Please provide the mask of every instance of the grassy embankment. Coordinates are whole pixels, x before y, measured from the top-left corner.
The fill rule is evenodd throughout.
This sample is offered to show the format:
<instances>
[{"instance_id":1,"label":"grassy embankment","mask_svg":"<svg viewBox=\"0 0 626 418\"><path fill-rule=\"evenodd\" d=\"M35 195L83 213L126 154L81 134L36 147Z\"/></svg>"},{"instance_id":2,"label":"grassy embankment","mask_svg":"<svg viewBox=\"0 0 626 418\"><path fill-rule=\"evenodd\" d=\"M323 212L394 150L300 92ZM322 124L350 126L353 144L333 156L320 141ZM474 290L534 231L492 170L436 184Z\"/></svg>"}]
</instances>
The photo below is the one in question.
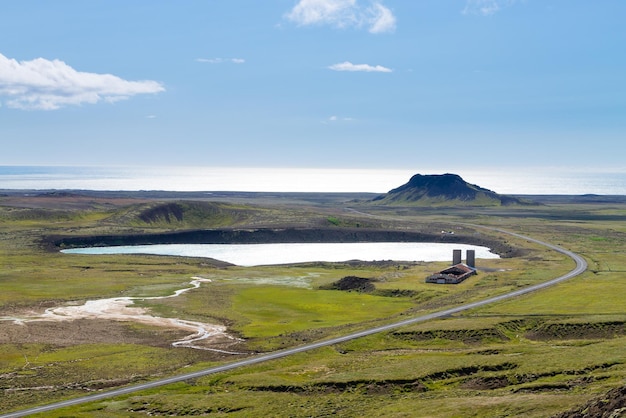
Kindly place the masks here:
<instances>
[{"instance_id":1,"label":"grassy embankment","mask_svg":"<svg viewBox=\"0 0 626 418\"><path fill-rule=\"evenodd\" d=\"M423 284L423 277L443 267L446 263L318 264L248 268L215 266L211 260L146 256L71 256L48 252L39 245L40 237L50 234L123 233L209 226L324 225L363 225L410 229L452 229L461 233L492 234L481 230L471 231L456 222L469 222L501 227L561 245L587 257L591 272L547 290L438 321L424 323L267 363L121 398L58 411L55 416L129 416L228 413L232 416L499 416L545 416L565 410L625 381L624 306L626 261L620 253L626 239L625 207L567 205L539 208L447 211L410 210L378 211L379 218L348 215L330 208L262 208L222 205L213 206L193 205L182 219L136 205L113 208L99 206L80 210L1 209L0 316L16 316L73 301L122 295L139 296L164 295L187 284L193 275L213 280L177 298L142 302L158 315L226 324L232 333L245 339L237 348L242 351L268 351L332 336L414 314L473 300L555 277L574 267L570 260L532 244L506 238L516 247L525 249L522 256L480 262L481 267L490 269L455 287ZM184 333L129 323L83 320L70 323L31 323L21 326L1 321L0 369L3 411L72 397L98 390L203 367L236 358L196 350L171 348L169 343ZM376 289L368 294L319 289L346 276L373 278Z\"/></svg>"}]
</instances>

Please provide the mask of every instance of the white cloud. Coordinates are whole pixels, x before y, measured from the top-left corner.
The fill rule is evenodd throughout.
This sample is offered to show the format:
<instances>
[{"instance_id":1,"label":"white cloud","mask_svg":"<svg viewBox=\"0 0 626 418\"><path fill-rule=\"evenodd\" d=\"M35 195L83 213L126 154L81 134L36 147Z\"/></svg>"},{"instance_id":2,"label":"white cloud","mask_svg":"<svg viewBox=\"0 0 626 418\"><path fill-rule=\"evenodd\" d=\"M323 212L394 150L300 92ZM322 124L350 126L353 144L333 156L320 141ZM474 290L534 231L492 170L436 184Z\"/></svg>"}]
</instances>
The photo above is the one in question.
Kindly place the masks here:
<instances>
[{"instance_id":1,"label":"white cloud","mask_svg":"<svg viewBox=\"0 0 626 418\"><path fill-rule=\"evenodd\" d=\"M364 6L356 0L300 0L288 14L284 15L287 19L299 25L305 26L310 25L328 25L339 28L354 27L367 27L369 32L375 34L394 31L396 27L396 19L391 10L384 6L380 1L372 0L369 6Z\"/></svg>"},{"instance_id":2,"label":"white cloud","mask_svg":"<svg viewBox=\"0 0 626 418\"><path fill-rule=\"evenodd\" d=\"M241 64L245 63L245 59L237 58L208 58L210 59L204 58L197 58L196 60L197 62L215 64L228 63Z\"/></svg>"},{"instance_id":3,"label":"white cloud","mask_svg":"<svg viewBox=\"0 0 626 418\"><path fill-rule=\"evenodd\" d=\"M356 0L300 0L299 3L285 16L290 20L300 25L327 24L340 27L350 26L356 23L356 17L354 13L357 9Z\"/></svg>"},{"instance_id":4,"label":"white cloud","mask_svg":"<svg viewBox=\"0 0 626 418\"><path fill-rule=\"evenodd\" d=\"M196 61L199 62L203 63L207 63L216 64L221 63L224 61L220 58L214 58L210 59L202 58L197 58Z\"/></svg>"},{"instance_id":5,"label":"white cloud","mask_svg":"<svg viewBox=\"0 0 626 418\"><path fill-rule=\"evenodd\" d=\"M387 8L383 6L379 3L375 3L371 9L372 14L371 23L369 31L372 33L379 33L390 32L395 30L396 24L396 19L392 12Z\"/></svg>"},{"instance_id":6,"label":"white cloud","mask_svg":"<svg viewBox=\"0 0 626 418\"><path fill-rule=\"evenodd\" d=\"M39 58L29 61L19 61L7 58L0 53L0 95L8 98L5 103L8 107L29 110L53 110L70 105L80 105L86 103L94 104L101 101L112 102L123 100L138 94L158 93L166 90L161 83L149 80L139 81L128 81L113 75L82 72L77 71L62 61Z\"/></svg>"},{"instance_id":7,"label":"white cloud","mask_svg":"<svg viewBox=\"0 0 626 418\"><path fill-rule=\"evenodd\" d=\"M321 123L326 125L345 122L350 122L354 121L354 118L348 117L340 117L336 115L332 115L326 119L322 120Z\"/></svg>"},{"instance_id":8,"label":"white cloud","mask_svg":"<svg viewBox=\"0 0 626 418\"><path fill-rule=\"evenodd\" d=\"M336 71L364 72L382 72L389 73L394 71L388 68L378 65L374 66L367 64L354 64L346 60L345 62L332 65L327 68Z\"/></svg>"},{"instance_id":9,"label":"white cloud","mask_svg":"<svg viewBox=\"0 0 626 418\"><path fill-rule=\"evenodd\" d=\"M517 0L467 0L466 5L463 11L463 14L475 14L479 15L488 16L492 15L498 12L503 8L513 5Z\"/></svg>"}]
</instances>

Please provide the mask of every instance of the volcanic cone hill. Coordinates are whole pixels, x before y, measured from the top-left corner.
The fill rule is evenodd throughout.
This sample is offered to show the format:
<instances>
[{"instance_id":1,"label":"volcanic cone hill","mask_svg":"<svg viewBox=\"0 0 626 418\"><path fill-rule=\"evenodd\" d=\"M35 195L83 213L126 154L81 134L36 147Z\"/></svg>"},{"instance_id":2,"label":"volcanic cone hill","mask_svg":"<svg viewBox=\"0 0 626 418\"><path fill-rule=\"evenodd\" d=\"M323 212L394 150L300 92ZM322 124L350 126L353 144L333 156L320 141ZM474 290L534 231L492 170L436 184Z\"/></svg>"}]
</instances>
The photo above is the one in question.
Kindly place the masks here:
<instances>
[{"instance_id":1,"label":"volcanic cone hill","mask_svg":"<svg viewBox=\"0 0 626 418\"><path fill-rule=\"evenodd\" d=\"M466 182L458 175L449 173L440 175L426 175L416 174L405 184L373 199L372 202L377 204L402 205L445 206L491 206L526 205L530 203L514 197L498 194L492 191Z\"/></svg>"}]
</instances>

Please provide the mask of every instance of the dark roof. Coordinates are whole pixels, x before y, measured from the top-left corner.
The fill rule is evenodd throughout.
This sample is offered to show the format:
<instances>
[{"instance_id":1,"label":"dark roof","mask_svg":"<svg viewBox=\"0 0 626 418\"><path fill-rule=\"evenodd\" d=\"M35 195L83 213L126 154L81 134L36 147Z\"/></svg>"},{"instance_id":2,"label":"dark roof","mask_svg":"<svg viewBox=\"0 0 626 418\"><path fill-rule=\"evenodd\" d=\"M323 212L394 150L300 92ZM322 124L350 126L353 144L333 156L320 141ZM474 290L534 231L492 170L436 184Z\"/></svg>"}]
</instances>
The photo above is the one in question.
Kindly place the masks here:
<instances>
[{"instance_id":1,"label":"dark roof","mask_svg":"<svg viewBox=\"0 0 626 418\"><path fill-rule=\"evenodd\" d=\"M476 271L472 268L462 263L461 263L454 265L447 268L441 271L440 273L445 274L455 274L453 275L460 274L465 274Z\"/></svg>"},{"instance_id":2,"label":"dark roof","mask_svg":"<svg viewBox=\"0 0 626 418\"><path fill-rule=\"evenodd\" d=\"M472 275L476 274L476 270L462 263L460 263L447 268L439 272L428 277L426 280L427 283L444 283L457 284L463 281Z\"/></svg>"}]
</instances>

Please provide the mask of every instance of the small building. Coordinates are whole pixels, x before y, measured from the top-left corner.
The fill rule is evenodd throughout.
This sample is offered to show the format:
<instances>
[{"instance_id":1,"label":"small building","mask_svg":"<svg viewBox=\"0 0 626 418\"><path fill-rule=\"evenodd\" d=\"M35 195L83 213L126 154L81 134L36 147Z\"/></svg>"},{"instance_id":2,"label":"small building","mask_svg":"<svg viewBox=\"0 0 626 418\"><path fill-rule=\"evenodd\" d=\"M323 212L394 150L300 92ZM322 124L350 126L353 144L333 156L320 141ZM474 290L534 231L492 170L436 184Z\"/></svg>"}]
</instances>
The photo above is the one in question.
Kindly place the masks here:
<instances>
[{"instance_id":1,"label":"small building","mask_svg":"<svg viewBox=\"0 0 626 418\"><path fill-rule=\"evenodd\" d=\"M467 250L467 264L461 263L461 250L453 250L453 265L445 269L426 278L426 283L447 284L456 284L460 283L476 273L475 262L475 254L474 250Z\"/></svg>"}]
</instances>

